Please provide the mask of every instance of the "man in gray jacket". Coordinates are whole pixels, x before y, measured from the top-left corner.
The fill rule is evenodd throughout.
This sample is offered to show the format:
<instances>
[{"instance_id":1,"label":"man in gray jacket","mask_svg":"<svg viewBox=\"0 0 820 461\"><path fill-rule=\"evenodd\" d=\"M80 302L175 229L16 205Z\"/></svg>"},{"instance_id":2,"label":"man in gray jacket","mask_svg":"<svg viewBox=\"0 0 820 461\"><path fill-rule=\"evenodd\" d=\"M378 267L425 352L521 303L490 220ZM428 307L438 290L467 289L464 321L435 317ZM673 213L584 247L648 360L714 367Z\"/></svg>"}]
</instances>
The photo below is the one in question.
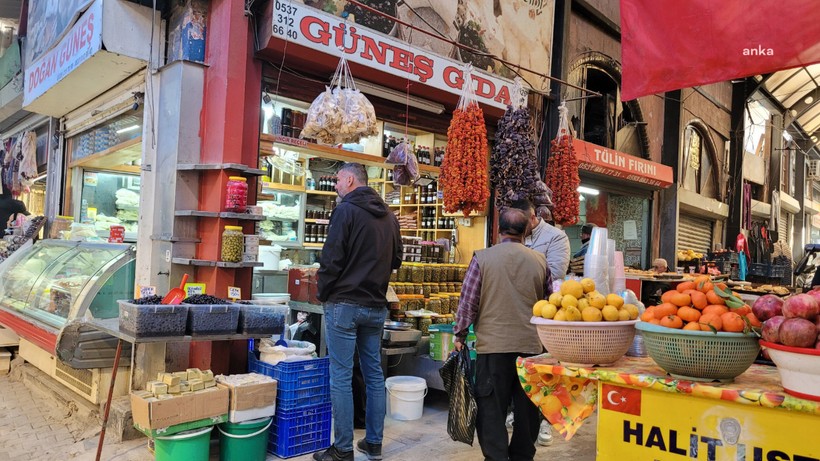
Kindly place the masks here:
<instances>
[{"instance_id":1,"label":"man in gray jacket","mask_svg":"<svg viewBox=\"0 0 820 461\"><path fill-rule=\"evenodd\" d=\"M528 199L514 201L512 207L531 213L532 234L525 241L526 246L539 252L545 254L550 271L554 280L562 280L567 273L570 257L570 245L568 237L564 231L549 224L545 218L552 217L548 207L542 206L537 209Z\"/></svg>"}]
</instances>

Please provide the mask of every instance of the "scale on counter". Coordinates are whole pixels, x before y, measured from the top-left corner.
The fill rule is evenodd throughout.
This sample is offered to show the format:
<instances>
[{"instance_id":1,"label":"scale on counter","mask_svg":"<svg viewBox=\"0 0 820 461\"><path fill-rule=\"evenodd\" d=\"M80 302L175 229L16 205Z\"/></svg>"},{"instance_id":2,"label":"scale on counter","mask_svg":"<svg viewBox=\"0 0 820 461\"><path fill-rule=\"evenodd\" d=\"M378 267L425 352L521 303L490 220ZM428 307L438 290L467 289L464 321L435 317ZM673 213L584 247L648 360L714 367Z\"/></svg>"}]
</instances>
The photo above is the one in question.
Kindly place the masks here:
<instances>
[{"instance_id":1,"label":"scale on counter","mask_svg":"<svg viewBox=\"0 0 820 461\"><path fill-rule=\"evenodd\" d=\"M387 321L385 323L382 339L382 345L385 347L409 347L416 346L422 335L421 330L413 329L410 324L401 322Z\"/></svg>"}]
</instances>

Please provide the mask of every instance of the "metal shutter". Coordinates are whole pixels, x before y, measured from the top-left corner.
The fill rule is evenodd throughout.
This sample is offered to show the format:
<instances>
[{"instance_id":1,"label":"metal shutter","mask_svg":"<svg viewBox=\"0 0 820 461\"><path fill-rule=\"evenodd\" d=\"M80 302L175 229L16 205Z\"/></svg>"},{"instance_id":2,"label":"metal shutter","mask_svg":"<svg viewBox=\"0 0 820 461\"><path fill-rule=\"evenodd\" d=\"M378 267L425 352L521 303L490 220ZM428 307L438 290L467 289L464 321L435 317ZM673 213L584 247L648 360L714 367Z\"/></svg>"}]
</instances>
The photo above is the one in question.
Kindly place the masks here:
<instances>
[{"instance_id":1,"label":"metal shutter","mask_svg":"<svg viewBox=\"0 0 820 461\"><path fill-rule=\"evenodd\" d=\"M681 213L678 229L677 246L677 250L686 250L691 249L697 252L706 252L710 250L712 246L713 221Z\"/></svg>"},{"instance_id":2,"label":"metal shutter","mask_svg":"<svg viewBox=\"0 0 820 461\"><path fill-rule=\"evenodd\" d=\"M791 222L793 215L785 211L781 210L780 212L780 216L778 220L778 239L783 242L790 246L791 246L792 235L791 232L792 227Z\"/></svg>"}]
</instances>

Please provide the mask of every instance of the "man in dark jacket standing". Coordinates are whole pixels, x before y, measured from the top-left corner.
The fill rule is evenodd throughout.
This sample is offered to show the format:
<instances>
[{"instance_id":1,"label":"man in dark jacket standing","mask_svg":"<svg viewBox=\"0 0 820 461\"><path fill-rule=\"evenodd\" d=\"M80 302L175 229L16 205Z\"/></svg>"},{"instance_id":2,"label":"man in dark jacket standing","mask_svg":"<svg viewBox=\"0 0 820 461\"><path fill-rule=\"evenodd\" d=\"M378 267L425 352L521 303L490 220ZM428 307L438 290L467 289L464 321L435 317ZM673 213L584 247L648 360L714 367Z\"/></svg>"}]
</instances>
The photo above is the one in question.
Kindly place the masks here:
<instances>
[{"instance_id":1,"label":"man in dark jacket standing","mask_svg":"<svg viewBox=\"0 0 820 461\"><path fill-rule=\"evenodd\" d=\"M366 436L356 444L356 448L367 455L368 460L380 460L385 416L385 397L384 378L381 366L381 345L383 328L387 313L386 294L391 271L400 267L402 258L402 248L400 230L397 219L379 195L367 185L367 175L363 164L345 163L337 173L336 190L342 200L332 213L326 241L323 247L318 274L318 300L323 301L331 380L331 398L334 422L334 444L327 450L312 457L318 461L353 460L353 418L352 375L354 350L358 350L361 367L367 390L366 417Z\"/></svg>"}]
</instances>

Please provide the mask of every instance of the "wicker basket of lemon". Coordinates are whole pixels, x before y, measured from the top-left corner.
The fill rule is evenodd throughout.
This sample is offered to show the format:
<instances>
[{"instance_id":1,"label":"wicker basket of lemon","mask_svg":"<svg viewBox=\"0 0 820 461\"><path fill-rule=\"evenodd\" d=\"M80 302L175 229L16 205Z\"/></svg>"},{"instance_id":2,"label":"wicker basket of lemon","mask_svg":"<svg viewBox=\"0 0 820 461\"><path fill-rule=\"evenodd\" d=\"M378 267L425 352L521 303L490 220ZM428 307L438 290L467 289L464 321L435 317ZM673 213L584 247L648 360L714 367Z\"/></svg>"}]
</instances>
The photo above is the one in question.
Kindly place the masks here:
<instances>
[{"instance_id":1,"label":"wicker basket of lemon","mask_svg":"<svg viewBox=\"0 0 820 461\"><path fill-rule=\"evenodd\" d=\"M533 307L533 316L530 322L536 325L540 340L550 354L565 365L577 366L610 365L622 357L632 344L635 333L635 326L639 313L637 306L625 303L622 297L615 294L604 295L596 290L594 282L588 278L580 281L568 280L561 284L560 291L552 294L548 299L537 302Z\"/></svg>"}]
</instances>

